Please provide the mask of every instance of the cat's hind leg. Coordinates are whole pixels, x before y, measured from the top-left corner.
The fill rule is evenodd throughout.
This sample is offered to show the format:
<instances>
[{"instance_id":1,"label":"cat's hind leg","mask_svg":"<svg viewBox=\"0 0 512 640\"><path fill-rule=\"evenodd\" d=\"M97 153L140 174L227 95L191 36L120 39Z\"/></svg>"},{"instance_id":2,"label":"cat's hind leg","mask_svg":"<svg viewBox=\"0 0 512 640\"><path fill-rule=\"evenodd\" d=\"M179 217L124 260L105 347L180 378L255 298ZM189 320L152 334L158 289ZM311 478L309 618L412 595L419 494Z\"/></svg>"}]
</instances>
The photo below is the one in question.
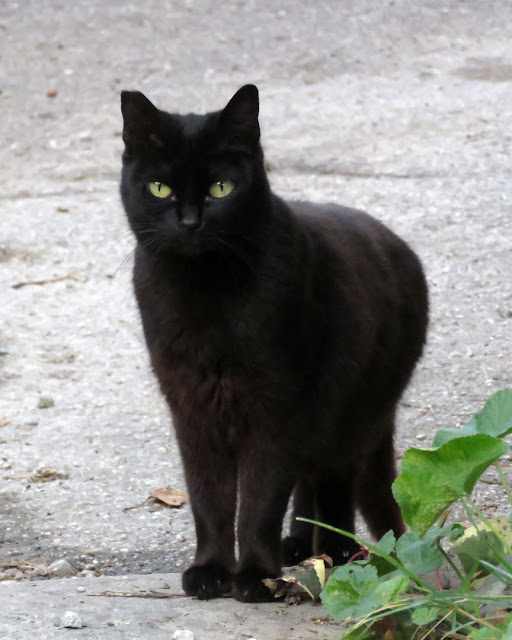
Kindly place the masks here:
<instances>
[{"instance_id":1,"label":"cat's hind leg","mask_svg":"<svg viewBox=\"0 0 512 640\"><path fill-rule=\"evenodd\" d=\"M315 519L315 484L312 476L304 474L297 481L294 489L293 502L293 508L290 527L290 535L283 539L282 546L283 565L288 566L292 566L297 564L313 555L313 545L314 525L296 520L297 517L302 517L310 519Z\"/></svg>"},{"instance_id":2,"label":"cat's hind leg","mask_svg":"<svg viewBox=\"0 0 512 640\"><path fill-rule=\"evenodd\" d=\"M351 533L355 532L355 477L353 465L346 462L341 469L322 472L316 479L316 520L320 522ZM335 567L345 563L359 550L359 545L352 539L336 532L320 527L315 527L313 548L315 555L325 554L331 557Z\"/></svg>"},{"instance_id":3,"label":"cat's hind leg","mask_svg":"<svg viewBox=\"0 0 512 640\"><path fill-rule=\"evenodd\" d=\"M379 444L366 456L358 475L357 490L357 503L373 537L378 540L388 531L392 530L397 538L406 531L399 507L393 496L391 487L396 476L394 455L393 436L393 427L388 418L381 428L382 435Z\"/></svg>"}]
</instances>

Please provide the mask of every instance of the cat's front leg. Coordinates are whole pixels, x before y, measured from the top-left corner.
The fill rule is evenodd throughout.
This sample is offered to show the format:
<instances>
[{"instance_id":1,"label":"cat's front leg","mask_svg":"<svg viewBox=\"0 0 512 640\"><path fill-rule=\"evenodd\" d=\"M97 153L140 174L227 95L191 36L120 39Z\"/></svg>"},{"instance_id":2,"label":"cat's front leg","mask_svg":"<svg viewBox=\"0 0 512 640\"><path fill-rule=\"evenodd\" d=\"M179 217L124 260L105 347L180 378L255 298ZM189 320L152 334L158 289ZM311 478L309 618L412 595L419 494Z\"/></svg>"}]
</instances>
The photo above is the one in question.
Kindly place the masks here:
<instances>
[{"instance_id":1,"label":"cat's front leg","mask_svg":"<svg viewBox=\"0 0 512 640\"><path fill-rule=\"evenodd\" d=\"M236 466L233 457L221 448L213 447L208 438L208 427L196 425L185 430L177 429L190 499L196 530L197 544L194 562L182 575L182 586L186 594L201 599L209 599L229 594L232 587L232 574L235 565L234 544L234 526L236 510L236 491L237 487Z\"/></svg>"},{"instance_id":2,"label":"cat's front leg","mask_svg":"<svg viewBox=\"0 0 512 640\"><path fill-rule=\"evenodd\" d=\"M279 577L281 569L281 536L283 520L293 486L293 475L285 467L285 462L276 442L274 451L257 450L260 443L253 448L249 447L247 456L242 458L240 466L240 509L238 527L239 559L233 580L233 596L238 600L246 602L260 602L271 601L274 597L270 590L262 583L263 579Z\"/></svg>"}]
</instances>

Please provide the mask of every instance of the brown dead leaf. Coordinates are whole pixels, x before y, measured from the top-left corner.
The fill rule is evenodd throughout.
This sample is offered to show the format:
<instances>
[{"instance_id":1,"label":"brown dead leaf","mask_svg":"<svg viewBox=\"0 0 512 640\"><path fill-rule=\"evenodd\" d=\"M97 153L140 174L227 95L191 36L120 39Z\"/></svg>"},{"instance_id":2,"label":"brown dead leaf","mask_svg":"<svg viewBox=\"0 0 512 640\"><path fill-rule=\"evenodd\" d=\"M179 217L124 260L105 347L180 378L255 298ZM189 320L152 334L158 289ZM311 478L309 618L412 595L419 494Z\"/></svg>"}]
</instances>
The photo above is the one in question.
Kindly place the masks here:
<instances>
[{"instance_id":1,"label":"brown dead leaf","mask_svg":"<svg viewBox=\"0 0 512 640\"><path fill-rule=\"evenodd\" d=\"M69 478L69 474L65 473L62 473L48 469L39 469L32 475L28 477L31 482L51 482L51 481L67 479Z\"/></svg>"},{"instance_id":2,"label":"brown dead leaf","mask_svg":"<svg viewBox=\"0 0 512 640\"><path fill-rule=\"evenodd\" d=\"M187 493L183 491L170 488L160 488L153 491L148 498L141 503L133 506L126 507L122 510L126 511L138 508L143 506L152 499L155 499L173 508L180 508L189 501L189 497Z\"/></svg>"},{"instance_id":3,"label":"brown dead leaf","mask_svg":"<svg viewBox=\"0 0 512 640\"><path fill-rule=\"evenodd\" d=\"M387 616L372 624L372 630L380 636L384 640L394 640L395 636L396 623L393 616Z\"/></svg>"},{"instance_id":4,"label":"brown dead leaf","mask_svg":"<svg viewBox=\"0 0 512 640\"><path fill-rule=\"evenodd\" d=\"M23 572L26 576L30 578L37 577L47 577L49 573L48 567L46 563L42 561L38 562L21 562L18 567L19 570Z\"/></svg>"},{"instance_id":5,"label":"brown dead leaf","mask_svg":"<svg viewBox=\"0 0 512 640\"><path fill-rule=\"evenodd\" d=\"M150 497L154 498L167 505L171 507L178 508L189 502L189 496L185 491L169 488L164 488L155 489L150 495Z\"/></svg>"},{"instance_id":6,"label":"brown dead leaf","mask_svg":"<svg viewBox=\"0 0 512 640\"><path fill-rule=\"evenodd\" d=\"M48 567L46 562L42 560L28 561L20 560L16 562L6 563L0 563L0 569L17 569L23 573L29 578L36 577L48 577Z\"/></svg>"}]
</instances>

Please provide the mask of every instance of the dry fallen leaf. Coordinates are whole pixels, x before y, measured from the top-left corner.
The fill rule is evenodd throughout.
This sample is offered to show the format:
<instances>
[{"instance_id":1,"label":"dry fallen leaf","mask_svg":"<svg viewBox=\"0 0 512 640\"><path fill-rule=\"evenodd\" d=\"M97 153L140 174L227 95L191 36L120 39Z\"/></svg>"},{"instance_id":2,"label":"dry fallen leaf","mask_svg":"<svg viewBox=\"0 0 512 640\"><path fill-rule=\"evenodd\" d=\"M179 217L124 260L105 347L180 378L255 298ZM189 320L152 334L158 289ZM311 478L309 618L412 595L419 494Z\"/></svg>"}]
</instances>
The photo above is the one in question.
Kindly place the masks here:
<instances>
[{"instance_id":1,"label":"dry fallen leaf","mask_svg":"<svg viewBox=\"0 0 512 640\"><path fill-rule=\"evenodd\" d=\"M123 511L126 511L138 508L143 506L152 499L155 499L171 507L176 508L181 507L189 501L189 495L184 491L168 488L160 488L153 491L145 501L136 505L124 508Z\"/></svg>"},{"instance_id":2,"label":"dry fallen leaf","mask_svg":"<svg viewBox=\"0 0 512 640\"><path fill-rule=\"evenodd\" d=\"M154 490L149 496L160 501L169 506L174 507L181 507L189 501L189 497L187 493L183 491L165 487Z\"/></svg>"},{"instance_id":3,"label":"dry fallen leaf","mask_svg":"<svg viewBox=\"0 0 512 640\"><path fill-rule=\"evenodd\" d=\"M328 555L324 555L309 558L290 570L288 573L277 579L267 579L263 580L264 584L273 592L275 598L284 598L290 604L295 604L301 599L308 597L314 601L318 599L321 592L330 573L327 569L332 567L332 560Z\"/></svg>"}]
</instances>

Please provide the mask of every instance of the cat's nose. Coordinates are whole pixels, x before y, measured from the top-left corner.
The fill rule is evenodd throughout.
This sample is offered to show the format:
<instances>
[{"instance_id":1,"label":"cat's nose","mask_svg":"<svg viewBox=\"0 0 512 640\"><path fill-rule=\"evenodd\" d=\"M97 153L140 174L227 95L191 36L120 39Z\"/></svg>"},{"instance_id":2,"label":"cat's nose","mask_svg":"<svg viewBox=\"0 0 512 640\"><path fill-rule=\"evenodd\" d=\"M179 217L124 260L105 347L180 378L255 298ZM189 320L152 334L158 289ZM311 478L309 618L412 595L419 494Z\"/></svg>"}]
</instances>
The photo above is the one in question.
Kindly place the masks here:
<instances>
[{"instance_id":1,"label":"cat's nose","mask_svg":"<svg viewBox=\"0 0 512 640\"><path fill-rule=\"evenodd\" d=\"M193 231L201 226L201 220L199 212L197 208L192 206L184 206L182 209L181 214L178 218L178 224L182 229L186 229L190 231Z\"/></svg>"},{"instance_id":2,"label":"cat's nose","mask_svg":"<svg viewBox=\"0 0 512 640\"><path fill-rule=\"evenodd\" d=\"M201 225L201 221L198 219L191 219L185 218L178 221L178 224L180 228L185 229L192 231L199 228Z\"/></svg>"}]
</instances>

